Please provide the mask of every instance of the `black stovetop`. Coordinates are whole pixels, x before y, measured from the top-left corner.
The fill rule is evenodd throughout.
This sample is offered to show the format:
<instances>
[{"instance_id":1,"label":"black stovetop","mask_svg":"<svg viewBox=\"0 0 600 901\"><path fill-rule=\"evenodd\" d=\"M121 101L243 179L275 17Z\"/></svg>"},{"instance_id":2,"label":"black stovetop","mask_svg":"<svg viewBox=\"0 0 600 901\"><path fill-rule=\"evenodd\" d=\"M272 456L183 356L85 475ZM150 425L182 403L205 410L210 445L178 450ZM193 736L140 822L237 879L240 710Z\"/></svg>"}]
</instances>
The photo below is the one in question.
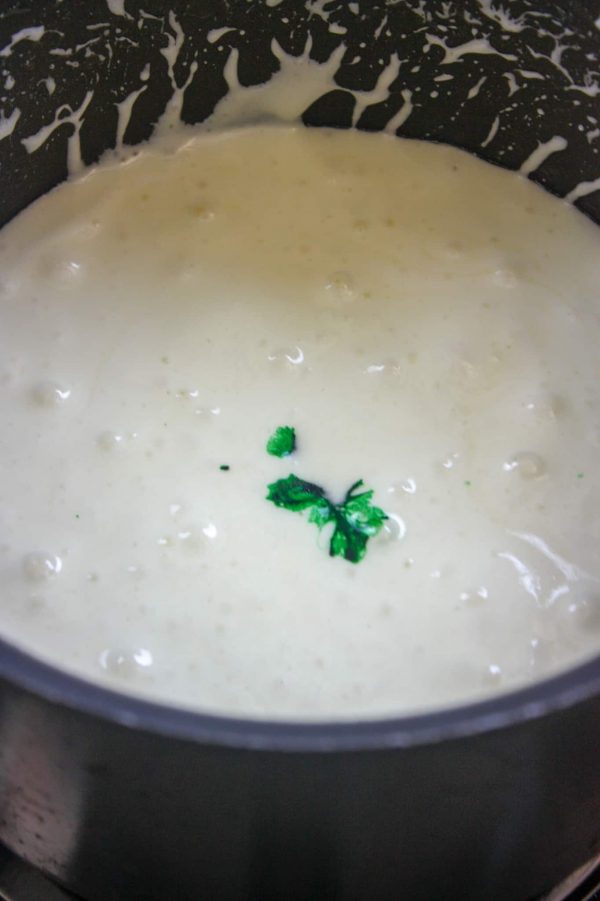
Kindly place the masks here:
<instances>
[{"instance_id":1,"label":"black stovetop","mask_svg":"<svg viewBox=\"0 0 600 901\"><path fill-rule=\"evenodd\" d=\"M23 862L0 844L0 901L82 901L48 879L39 871ZM584 868L560 886L546 898L538 901L600 901L600 856L592 865Z\"/></svg>"}]
</instances>

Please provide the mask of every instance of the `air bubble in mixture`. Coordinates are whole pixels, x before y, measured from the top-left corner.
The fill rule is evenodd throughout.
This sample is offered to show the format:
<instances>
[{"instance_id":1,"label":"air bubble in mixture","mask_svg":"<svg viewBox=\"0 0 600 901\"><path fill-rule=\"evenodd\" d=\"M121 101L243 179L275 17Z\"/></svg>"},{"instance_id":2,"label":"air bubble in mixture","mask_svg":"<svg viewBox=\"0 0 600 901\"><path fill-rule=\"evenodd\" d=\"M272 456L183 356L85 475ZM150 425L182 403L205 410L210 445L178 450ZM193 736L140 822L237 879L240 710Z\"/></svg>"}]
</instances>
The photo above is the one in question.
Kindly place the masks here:
<instances>
[{"instance_id":1,"label":"air bubble in mixture","mask_svg":"<svg viewBox=\"0 0 600 901\"><path fill-rule=\"evenodd\" d=\"M63 564L61 557L50 554L41 552L37 553L31 553L25 556L22 566L24 577L31 582L42 582L55 577L62 571Z\"/></svg>"}]
</instances>

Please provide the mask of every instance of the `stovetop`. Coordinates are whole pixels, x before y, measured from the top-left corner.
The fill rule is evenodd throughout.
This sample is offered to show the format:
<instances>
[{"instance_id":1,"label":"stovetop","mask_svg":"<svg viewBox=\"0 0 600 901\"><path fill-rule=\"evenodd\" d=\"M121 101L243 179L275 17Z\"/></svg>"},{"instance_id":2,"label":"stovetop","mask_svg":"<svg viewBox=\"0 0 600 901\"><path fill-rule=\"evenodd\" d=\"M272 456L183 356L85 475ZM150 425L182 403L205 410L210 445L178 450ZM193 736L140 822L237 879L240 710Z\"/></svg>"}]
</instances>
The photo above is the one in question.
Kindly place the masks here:
<instances>
[{"instance_id":1,"label":"stovetop","mask_svg":"<svg viewBox=\"0 0 600 901\"><path fill-rule=\"evenodd\" d=\"M56 885L36 869L24 863L0 844L0 901L82 901L70 893ZM580 869L544 898L539 901L600 901L600 855Z\"/></svg>"}]
</instances>

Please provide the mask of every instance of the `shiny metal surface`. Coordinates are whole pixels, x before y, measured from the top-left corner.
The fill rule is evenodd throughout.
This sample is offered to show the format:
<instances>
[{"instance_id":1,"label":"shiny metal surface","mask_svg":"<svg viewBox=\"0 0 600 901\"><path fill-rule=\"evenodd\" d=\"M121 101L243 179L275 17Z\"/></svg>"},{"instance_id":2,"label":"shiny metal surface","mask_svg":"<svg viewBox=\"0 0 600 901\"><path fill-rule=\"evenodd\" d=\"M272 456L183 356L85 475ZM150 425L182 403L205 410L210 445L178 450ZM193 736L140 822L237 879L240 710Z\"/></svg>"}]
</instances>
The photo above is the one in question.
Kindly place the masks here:
<instances>
[{"instance_id":1,"label":"shiny metal surface","mask_svg":"<svg viewBox=\"0 0 600 901\"><path fill-rule=\"evenodd\" d=\"M600 854L576 871L547 896L542 901L600 901Z\"/></svg>"}]
</instances>

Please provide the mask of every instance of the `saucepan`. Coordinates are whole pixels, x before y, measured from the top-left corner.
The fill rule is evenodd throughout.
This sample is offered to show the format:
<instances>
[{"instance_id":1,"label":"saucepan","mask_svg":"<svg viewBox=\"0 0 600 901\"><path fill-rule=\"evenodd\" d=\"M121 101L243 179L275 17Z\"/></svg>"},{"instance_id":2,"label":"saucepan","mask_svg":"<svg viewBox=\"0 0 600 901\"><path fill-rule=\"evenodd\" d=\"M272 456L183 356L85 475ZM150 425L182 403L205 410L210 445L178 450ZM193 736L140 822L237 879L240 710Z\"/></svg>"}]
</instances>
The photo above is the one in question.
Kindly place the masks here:
<instances>
[{"instance_id":1,"label":"saucepan","mask_svg":"<svg viewBox=\"0 0 600 901\"><path fill-rule=\"evenodd\" d=\"M90 901L218 899L225 901L434 898L511 901L540 898L572 871L600 852L600 657L537 685L483 702L412 716L374 721L313 724L248 720L204 715L119 694L74 678L0 642L0 840L22 857ZM85 3L4 1L0 14L0 223L4 223L70 173L95 162L106 150L147 140L165 110L191 124L205 120L236 79L246 86L269 82L287 58L304 56L328 76L303 95L302 108L289 111L309 126L353 127L457 145L491 162L520 171L600 223L600 3L529 0L386 0L195 0L89 0Z\"/></svg>"}]
</instances>

